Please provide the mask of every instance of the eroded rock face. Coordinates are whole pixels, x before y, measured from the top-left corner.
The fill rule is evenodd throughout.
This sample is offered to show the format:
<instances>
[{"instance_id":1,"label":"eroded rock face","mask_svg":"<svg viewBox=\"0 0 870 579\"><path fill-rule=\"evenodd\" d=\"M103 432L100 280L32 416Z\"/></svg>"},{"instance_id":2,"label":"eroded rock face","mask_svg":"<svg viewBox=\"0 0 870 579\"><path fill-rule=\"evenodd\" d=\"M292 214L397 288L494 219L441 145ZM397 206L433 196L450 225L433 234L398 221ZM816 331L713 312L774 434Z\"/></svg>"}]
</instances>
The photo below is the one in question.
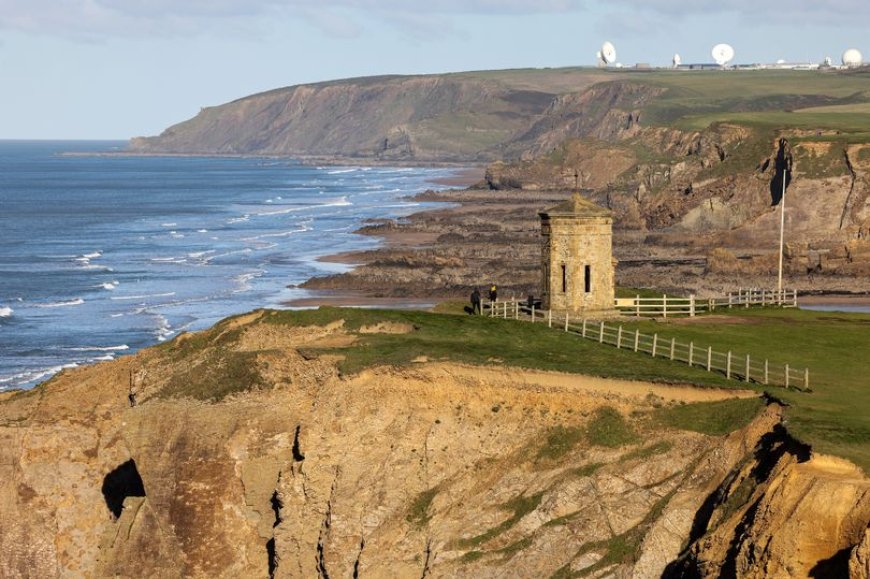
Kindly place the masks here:
<instances>
[{"instance_id":1,"label":"eroded rock face","mask_svg":"<svg viewBox=\"0 0 870 579\"><path fill-rule=\"evenodd\" d=\"M407 368L374 368L343 377L325 348L345 347L359 338L339 321L323 327L297 327L269 322L270 312L258 312L114 362L67 372L38 389L0 402L0 576L476 577L601 575L647 577L660 575L691 544L682 561L712 571L730 564L746 577L786 569L800 575L861 541L868 524L868 481L851 464L809 460L782 436L778 408L772 405L748 427L723 438L666 429L648 419L655 406L731 396L733 392L686 389L509 369L426 362ZM623 438L599 440L587 434L604 419ZM371 326L365 332L413 332L413 327ZM851 552L856 569L866 560L864 544ZM727 547L739 535L739 549ZM811 523L812 534L799 534Z\"/></svg>"}]
</instances>

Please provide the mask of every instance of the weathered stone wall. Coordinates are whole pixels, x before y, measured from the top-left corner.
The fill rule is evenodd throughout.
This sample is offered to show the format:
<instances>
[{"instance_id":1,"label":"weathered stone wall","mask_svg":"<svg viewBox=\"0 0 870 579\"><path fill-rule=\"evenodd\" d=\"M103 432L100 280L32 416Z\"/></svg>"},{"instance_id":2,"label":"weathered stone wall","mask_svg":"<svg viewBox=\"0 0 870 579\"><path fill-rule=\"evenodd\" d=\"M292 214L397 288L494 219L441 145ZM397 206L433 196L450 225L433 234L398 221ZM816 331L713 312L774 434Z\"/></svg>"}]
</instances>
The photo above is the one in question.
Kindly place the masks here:
<instances>
[{"instance_id":1,"label":"weathered stone wall","mask_svg":"<svg viewBox=\"0 0 870 579\"><path fill-rule=\"evenodd\" d=\"M543 308L578 313L583 312L612 310L614 301L614 272L612 254L612 219L608 217L564 216L542 216L542 232L544 239L542 256L543 264Z\"/></svg>"}]
</instances>

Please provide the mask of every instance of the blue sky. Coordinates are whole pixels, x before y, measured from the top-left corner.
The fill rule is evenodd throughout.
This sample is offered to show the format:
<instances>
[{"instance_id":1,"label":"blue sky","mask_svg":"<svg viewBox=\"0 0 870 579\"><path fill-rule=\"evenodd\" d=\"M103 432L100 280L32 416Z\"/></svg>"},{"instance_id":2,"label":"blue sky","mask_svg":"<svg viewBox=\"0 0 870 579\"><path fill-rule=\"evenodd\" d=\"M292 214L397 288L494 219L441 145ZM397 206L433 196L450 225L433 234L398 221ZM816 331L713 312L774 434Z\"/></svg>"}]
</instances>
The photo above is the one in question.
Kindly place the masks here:
<instances>
[{"instance_id":1,"label":"blue sky","mask_svg":"<svg viewBox=\"0 0 870 579\"><path fill-rule=\"evenodd\" d=\"M117 139L156 134L170 125L195 115L201 106L211 106L264 90L307 82L377 74L408 74L503 68L593 65L595 52L604 40L615 42L620 62L666 64L677 51L685 62L710 62L710 48L718 42L730 42L736 50L735 62L820 61L827 55L838 61L843 49L854 46L870 56L870 0L791 0L788 11L777 10L783 3L738 1L616 0L428 0L422 3L397 0L0 0L0 139Z\"/></svg>"}]
</instances>

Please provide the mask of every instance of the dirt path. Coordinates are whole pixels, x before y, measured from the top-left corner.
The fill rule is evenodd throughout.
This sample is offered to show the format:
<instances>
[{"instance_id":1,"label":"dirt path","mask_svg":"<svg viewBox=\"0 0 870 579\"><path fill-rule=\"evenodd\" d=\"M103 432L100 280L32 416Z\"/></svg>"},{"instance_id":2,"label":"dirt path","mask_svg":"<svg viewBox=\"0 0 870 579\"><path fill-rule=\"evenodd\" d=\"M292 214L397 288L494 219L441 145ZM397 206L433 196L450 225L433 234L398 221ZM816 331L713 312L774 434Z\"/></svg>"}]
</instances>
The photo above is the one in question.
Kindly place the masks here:
<instances>
[{"instance_id":1,"label":"dirt path","mask_svg":"<svg viewBox=\"0 0 870 579\"><path fill-rule=\"evenodd\" d=\"M514 390L526 390L530 392L556 394L579 393L578 405L583 406L583 396L605 398L612 403L615 396L620 402L631 403L647 400L651 394L668 402L709 402L737 398L749 398L759 396L756 391L741 389L701 388L690 386L656 384L651 382L611 379L555 372L502 367L485 367L443 362L428 362L421 358L420 365L412 369L418 378L444 384L464 384L480 388Z\"/></svg>"}]
</instances>

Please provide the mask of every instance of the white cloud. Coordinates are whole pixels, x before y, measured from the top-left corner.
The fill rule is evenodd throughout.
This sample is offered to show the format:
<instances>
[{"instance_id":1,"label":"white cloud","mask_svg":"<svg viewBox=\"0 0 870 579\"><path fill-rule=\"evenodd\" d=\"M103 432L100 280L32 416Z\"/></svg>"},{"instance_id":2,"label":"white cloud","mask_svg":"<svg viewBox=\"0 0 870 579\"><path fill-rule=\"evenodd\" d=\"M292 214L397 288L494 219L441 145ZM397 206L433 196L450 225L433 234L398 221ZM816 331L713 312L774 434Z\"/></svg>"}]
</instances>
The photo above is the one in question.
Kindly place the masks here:
<instances>
[{"instance_id":1,"label":"white cloud","mask_svg":"<svg viewBox=\"0 0 870 579\"><path fill-rule=\"evenodd\" d=\"M866 0L794 0L786 5L752 0L733 0L726 3L716 0L611 0L606 4L597 0L427 0L421 3L410 0L0 0L0 29L55 35L79 37L182 35L206 31L234 20L255 20L261 17L301 17L332 36L351 37L360 34L362 17L390 22L399 27L410 24L424 30L429 19L449 28L451 17L472 14L483 15L538 14L591 11L599 14L609 9L621 13L640 13L656 22L688 16L729 12L739 14L746 22L769 26L778 21L818 25L870 25L870 3Z\"/></svg>"}]
</instances>

